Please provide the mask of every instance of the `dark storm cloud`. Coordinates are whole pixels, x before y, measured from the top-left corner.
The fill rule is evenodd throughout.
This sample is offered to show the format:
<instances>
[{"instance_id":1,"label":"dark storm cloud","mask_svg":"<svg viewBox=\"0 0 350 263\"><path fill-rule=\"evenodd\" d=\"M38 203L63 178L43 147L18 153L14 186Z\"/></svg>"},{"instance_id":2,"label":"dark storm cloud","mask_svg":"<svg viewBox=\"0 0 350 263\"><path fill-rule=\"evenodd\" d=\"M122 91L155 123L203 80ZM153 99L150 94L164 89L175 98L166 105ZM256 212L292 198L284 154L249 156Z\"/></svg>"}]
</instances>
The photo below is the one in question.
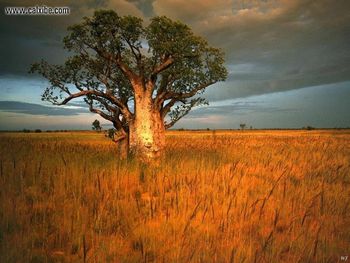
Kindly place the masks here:
<instances>
[{"instance_id":1,"label":"dark storm cloud","mask_svg":"<svg viewBox=\"0 0 350 263\"><path fill-rule=\"evenodd\" d=\"M63 1L53 0L41 3L50 6L69 6L72 13L68 16L5 16L2 9L6 6L30 6L39 4L35 0L23 1L1 1L0 30L0 75L13 74L26 76L30 64L43 58L51 63L62 63L68 54L63 48L62 40L69 25L79 22L83 16L90 16L96 8L112 8L122 15L129 14L145 18L155 15L165 15L189 24L195 32L205 37L212 45L223 48L226 54L226 63L230 73L227 81L208 89L206 96L211 100L220 100L294 89L315 85L345 81L350 79L350 50L348 46L350 42L350 1L344 0L335 1L327 0L263 0L259 1L223 0L176 0L91 0Z\"/></svg>"},{"instance_id":2,"label":"dark storm cloud","mask_svg":"<svg viewBox=\"0 0 350 263\"><path fill-rule=\"evenodd\" d=\"M32 0L26 1L17 0L13 1L2 1L0 4L0 68L0 76L9 74L22 75L26 76L31 64L42 59L44 59L51 63L59 64L64 62L65 58L69 55L63 48L62 38L67 34L66 28L73 24L81 21L82 17L92 15L94 10L111 8L124 15L127 14L142 16L142 12L137 8L135 3L130 3L125 0L91 0L85 1L81 0L73 1L63 1L53 0L41 2ZM58 16L6 16L4 13L4 7L23 6L27 7L36 5L57 6L62 7L66 6L70 8L70 15ZM148 13L150 9L144 8ZM144 6L141 2L138 6Z\"/></svg>"},{"instance_id":3,"label":"dark storm cloud","mask_svg":"<svg viewBox=\"0 0 350 263\"><path fill-rule=\"evenodd\" d=\"M154 4L155 13L165 14L173 18L180 19L190 24L195 31L203 35L214 45L223 48L226 54L228 66L230 70L228 81L208 90L207 95L210 99L224 99L228 96L232 98L287 90L322 84L340 82L350 79L350 51L349 47L350 39L350 2L343 0L339 1L323 0L314 1L306 0L273 0L259 1L219 0L215 1L203 0L185 1L157 0Z\"/></svg>"},{"instance_id":4,"label":"dark storm cloud","mask_svg":"<svg viewBox=\"0 0 350 263\"><path fill-rule=\"evenodd\" d=\"M27 114L33 115L56 116L70 116L77 115L81 113L86 113L88 109L80 108L73 108L53 107L49 107L38 104L28 103L16 101L0 101L0 111L7 112Z\"/></svg>"},{"instance_id":5,"label":"dark storm cloud","mask_svg":"<svg viewBox=\"0 0 350 263\"><path fill-rule=\"evenodd\" d=\"M151 17L154 16L153 5L153 0L128 0L128 2L135 4L139 10L141 10L143 14L147 17Z\"/></svg>"},{"instance_id":6,"label":"dark storm cloud","mask_svg":"<svg viewBox=\"0 0 350 263\"><path fill-rule=\"evenodd\" d=\"M38 2L32 1L8 1L0 3L1 14L0 17L0 75L14 74L17 75L26 75L31 64L43 58L52 63L62 63L65 56L67 56L67 52L63 50L62 39L65 34L67 26L79 21L81 17L79 8L75 6L67 5L63 2L53 1L45 4L48 6L71 6L71 15L65 16L8 16L4 15L4 7L11 6L33 6L38 5Z\"/></svg>"}]
</instances>

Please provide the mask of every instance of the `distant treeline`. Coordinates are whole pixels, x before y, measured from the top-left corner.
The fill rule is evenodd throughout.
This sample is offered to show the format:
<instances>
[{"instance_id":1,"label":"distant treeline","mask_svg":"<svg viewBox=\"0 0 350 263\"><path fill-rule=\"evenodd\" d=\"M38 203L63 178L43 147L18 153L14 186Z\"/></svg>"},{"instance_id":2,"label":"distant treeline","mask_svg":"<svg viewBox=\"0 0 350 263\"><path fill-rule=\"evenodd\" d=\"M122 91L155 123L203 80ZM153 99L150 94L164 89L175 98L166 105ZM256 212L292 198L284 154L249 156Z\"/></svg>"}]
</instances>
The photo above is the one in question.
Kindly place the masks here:
<instances>
[{"instance_id":1,"label":"distant treeline","mask_svg":"<svg viewBox=\"0 0 350 263\"><path fill-rule=\"evenodd\" d=\"M280 130L349 130L350 128L350 127L344 127L322 128L318 128L310 126L305 126L301 128L250 128L249 130L259 131ZM92 132L89 130L68 130L64 129L60 130L59 129L55 130L51 130L31 129L23 129L21 130L0 130L0 134L2 131L2 133L6 132L6 133L10 132L37 133L45 132L49 133L52 132L58 133L56 132ZM180 128L178 129L168 129L171 131L192 131L196 132L203 131L233 131L242 130L240 129L212 129L208 128L204 129L190 129Z\"/></svg>"},{"instance_id":2,"label":"distant treeline","mask_svg":"<svg viewBox=\"0 0 350 263\"><path fill-rule=\"evenodd\" d=\"M306 127L298 128L250 128L246 130L264 131L277 130L275 131L289 130L293 131L302 130L346 130L350 129L350 127L343 127L323 128L318 128L310 126L304 126ZM242 129L238 128L240 129L212 129L208 128L204 129L190 129L180 128L178 129L169 129L172 131L237 131Z\"/></svg>"},{"instance_id":3,"label":"distant treeline","mask_svg":"<svg viewBox=\"0 0 350 263\"><path fill-rule=\"evenodd\" d=\"M34 129L32 130L28 129L25 129L21 130L0 130L0 132L6 132L6 133L10 132L19 133L17 132L30 133L34 133L49 132L49 133L52 132L67 132L80 131L78 130L48 130ZM81 130L84 131L86 130Z\"/></svg>"}]
</instances>

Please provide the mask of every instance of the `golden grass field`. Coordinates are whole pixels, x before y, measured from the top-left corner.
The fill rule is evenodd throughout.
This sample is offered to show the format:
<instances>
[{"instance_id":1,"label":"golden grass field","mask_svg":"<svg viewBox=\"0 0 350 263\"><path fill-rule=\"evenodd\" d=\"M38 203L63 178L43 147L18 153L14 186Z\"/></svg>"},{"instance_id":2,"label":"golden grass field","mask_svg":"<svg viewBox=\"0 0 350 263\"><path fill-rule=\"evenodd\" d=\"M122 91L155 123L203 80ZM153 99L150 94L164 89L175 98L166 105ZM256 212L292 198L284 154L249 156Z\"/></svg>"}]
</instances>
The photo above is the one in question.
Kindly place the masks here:
<instances>
[{"instance_id":1,"label":"golden grass field","mask_svg":"<svg viewBox=\"0 0 350 263\"><path fill-rule=\"evenodd\" d=\"M0 262L343 262L350 253L350 131L220 131L192 132L171 131L167 133L167 149L165 158L157 168L142 167L134 160L118 160L116 146L101 133L83 132L59 133L0 133Z\"/></svg>"}]
</instances>

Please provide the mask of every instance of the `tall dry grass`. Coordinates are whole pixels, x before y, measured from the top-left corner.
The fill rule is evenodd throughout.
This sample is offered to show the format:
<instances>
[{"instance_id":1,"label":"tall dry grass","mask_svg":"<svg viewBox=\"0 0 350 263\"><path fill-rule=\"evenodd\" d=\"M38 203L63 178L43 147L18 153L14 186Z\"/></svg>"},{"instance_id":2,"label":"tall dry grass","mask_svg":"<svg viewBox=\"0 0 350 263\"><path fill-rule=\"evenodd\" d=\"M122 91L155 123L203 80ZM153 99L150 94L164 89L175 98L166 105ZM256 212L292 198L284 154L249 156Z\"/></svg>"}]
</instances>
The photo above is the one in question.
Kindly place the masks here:
<instances>
[{"instance_id":1,"label":"tall dry grass","mask_svg":"<svg viewBox=\"0 0 350 263\"><path fill-rule=\"evenodd\" d=\"M141 167L135 160L122 161L116 160L117 148L101 134L85 133L0 134L0 262L338 262L341 256L350 254L350 133L333 131L325 132L227 132L168 132L167 137L167 150L165 158L158 168Z\"/></svg>"}]
</instances>

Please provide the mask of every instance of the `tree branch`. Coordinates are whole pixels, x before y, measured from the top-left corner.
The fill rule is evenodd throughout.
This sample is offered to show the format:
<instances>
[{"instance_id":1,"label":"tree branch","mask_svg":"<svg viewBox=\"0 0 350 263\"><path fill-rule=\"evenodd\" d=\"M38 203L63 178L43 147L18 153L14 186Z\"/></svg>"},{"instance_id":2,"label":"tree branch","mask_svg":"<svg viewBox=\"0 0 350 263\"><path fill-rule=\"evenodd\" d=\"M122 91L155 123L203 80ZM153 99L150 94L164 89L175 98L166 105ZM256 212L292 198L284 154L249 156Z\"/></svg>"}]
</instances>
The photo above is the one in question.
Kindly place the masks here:
<instances>
[{"instance_id":1,"label":"tree branch","mask_svg":"<svg viewBox=\"0 0 350 263\"><path fill-rule=\"evenodd\" d=\"M119 52L115 55L112 54L108 52L101 50L98 46L94 45L96 46L91 45L86 42L83 42L85 45L93 50L101 57L107 60L107 61L111 60L116 63L119 68L123 73L130 81L134 81L137 77L137 76L122 60L120 52Z\"/></svg>"},{"instance_id":2,"label":"tree branch","mask_svg":"<svg viewBox=\"0 0 350 263\"><path fill-rule=\"evenodd\" d=\"M166 115L171 109L171 107L173 107L177 101L178 100L174 98L172 99L163 107L162 107L161 111L161 115L163 119L164 119Z\"/></svg>"},{"instance_id":3,"label":"tree branch","mask_svg":"<svg viewBox=\"0 0 350 263\"><path fill-rule=\"evenodd\" d=\"M138 65L139 66L141 61L142 55L141 57L141 53L138 47L134 47L136 46L132 44L128 39L124 38L124 39L128 45L134 56L134 58L135 58Z\"/></svg>"},{"instance_id":4,"label":"tree branch","mask_svg":"<svg viewBox=\"0 0 350 263\"><path fill-rule=\"evenodd\" d=\"M93 94L97 91L91 90L85 90L81 91L77 93L72 94L63 100L62 102L58 103L52 103L55 105L63 105L67 104L70 100L80 97L85 96L91 94ZM96 93L95 95L97 95Z\"/></svg>"},{"instance_id":5,"label":"tree branch","mask_svg":"<svg viewBox=\"0 0 350 263\"><path fill-rule=\"evenodd\" d=\"M158 109L159 109L162 107L164 100L165 102L164 98L166 94L167 90L166 91L167 86L175 80L175 76L170 74L166 76L166 78L165 80L163 75L162 78L160 86L158 90L157 89L157 94L155 100L155 104ZM170 75L170 79L169 77Z\"/></svg>"},{"instance_id":6,"label":"tree branch","mask_svg":"<svg viewBox=\"0 0 350 263\"><path fill-rule=\"evenodd\" d=\"M120 54L118 54L113 60L118 66L121 70L125 76L127 76L131 83L133 82L138 78L136 74L123 62L122 62Z\"/></svg>"},{"instance_id":7,"label":"tree branch","mask_svg":"<svg viewBox=\"0 0 350 263\"><path fill-rule=\"evenodd\" d=\"M132 114L126 106L118 99L112 95L104 93L99 91L93 90L84 90L77 93L72 94L62 101L63 102L57 103L53 103L56 105L63 105L67 104L70 100L80 97L90 95L96 95L94 96L102 97L108 100L113 103L119 107L122 113L125 117L125 118L129 120L132 118Z\"/></svg>"},{"instance_id":8,"label":"tree branch","mask_svg":"<svg viewBox=\"0 0 350 263\"><path fill-rule=\"evenodd\" d=\"M161 72L165 70L171 66L174 62L174 60L172 56L168 56L162 63L163 64L161 64L154 69L151 74L151 80L155 79L156 76Z\"/></svg>"},{"instance_id":9,"label":"tree branch","mask_svg":"<svg viewBox=\"0 0 350 263\"><path fill-rule=\"evenodd\" d=\"M164 125L165 129L168 129L175 125L175 123L179 120L172 120L172 121L168 123L164 123L166 124Z\"/></svg>"},{"instance_id":10,"label":"tree branch","mask_svg":"<svg viewBox=\"0 0 350 263\"><path fill-rule=\"evenodd\" d=\"M164 114L164 118L167 112L168 113L173 105L178 101L179 101L183 104L182 105L178 105L176 108L171 111L169 115L170 117L170 122L164 124L166 129L167 129L173 126L176 122L189 113L192 108L193 107L205 103L205 99L203 98L197 97L199 98L195 98L190 101L188 101L184 99L176 100L174 97L164 108L162 114Z\"/></svg>"},{"instance_id":11,"label":"tree branch","mask_svg":"<svg viewBox=\"0 0 350 263\"><path fill-rule=\"evenodd\" d=\"M112 139L112 141L116 143L125 139L126 139L126 136L128 135L124 134L120 136L115 139Z\"/></svg>"},{"instance_id":12,"label":"tree branch","mask_svg":"<svg viewBox=\"0 0 350 263\"><path fill-rule=\"evenodd\" d=\"M112 120L108 119L106 120L110 120L113 123L114 127L118 130L124 131L125 133L125 128L122 121L119 119L120 113L120 109L118 108L116 108L110 105L105 101L102 99L98 97L93 97L92 100L96 100L97 101L103 105L109 112L113 113ZM91 106L89 107L92 108L92 102L91 100L91 103L87 103ZM105 117L101 115L102 114L99 114L103 117ZM96 112L94 113L98 113L98 114L100 113Z\"/></svg>"},{"instance_id":13,"label":"tree branch","mask_svg":"<svg viewBox=\"0 0 350 263\"><path fill-rule=\"evenodd\" d=\"M192 97L197 94L198 91L202 90L211 85L215 83L216 82L209 82L201 85L200 85L189 92L187 93L178 93L166 90L165 87L156 97L155 102L158 108L161 108L161 106L164 102L165 101L171 99L172 103L172 105L169 103L170 108L169 109L168 104L162 109L162 113L165 110L164 117L166 114L170 109L176 102L177 101L179 101Z\"/></svg>"},{"instance_id":14,"label":"tree branch","mask_svg":"<svg viewBox=\"0 0 350 263\"><path fill-rule=\"evenodd\" d=\"M112 116L108 115L101 110L97 109L92 107L92 105L89 105L89 108L90 112L96 113L98 114L105 119L110 121L113 122L114 120Z\"/></svg>"},{"instance_id":15,"label":"tree branch","mask_svg":"<svg viewBox=\"0 0 350 263\"><path fill-rule=\"evenodd\" d=\"M192 97L198 93L196 92L198 92L215 83L216 82L210 82L202 84L195 88L190 91L191 92L185 93L179 93L168 91L166 95L164 97L165 101L166 99L175 98L180 99L184 99Z\"/></svg>"}]
</instances>

